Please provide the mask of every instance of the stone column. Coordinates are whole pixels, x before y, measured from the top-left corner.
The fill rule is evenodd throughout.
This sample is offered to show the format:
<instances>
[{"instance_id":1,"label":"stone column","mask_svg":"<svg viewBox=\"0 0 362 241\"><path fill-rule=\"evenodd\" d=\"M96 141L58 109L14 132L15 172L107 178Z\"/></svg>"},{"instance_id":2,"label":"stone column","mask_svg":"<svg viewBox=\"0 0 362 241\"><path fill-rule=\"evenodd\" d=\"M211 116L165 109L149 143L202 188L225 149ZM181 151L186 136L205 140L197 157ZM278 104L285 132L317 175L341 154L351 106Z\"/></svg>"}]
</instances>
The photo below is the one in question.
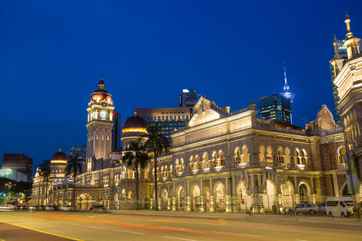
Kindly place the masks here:
<instances>
[{"instance_id":1,"label":"stone column","mask_svg":"<svg viewBox=\"0 0 362 241\"><path fill-rule=\"evenodd\" d=\"M204 198L203 183L203 178L201 178L200 185L200 193L201 191L200 196L200 211L203 212L205 211L204 204Z\"/></svg>"},{"instance_id":2,"label":"stone column","mask_svg":"<svg viewBox=\"0 0 362 241\"><path fill-rule=\"evenodd\" d=\"M191 202L190 191L189 180L187 180L186 187L186 211L190 212L191 210Z\"/></svg>"},{"instance_id":3,"label":"stone column","mask_svg":"<svg viewBox=\"0 0 362 241\"><path fill-rule=\"evenodd\" d=\"M225 184L226 188L225 201L226 206L225 209L226 212L231 212L231 200L230 189L229 178L227 177L225 177Z\"/></svg>"},{"instance_id":4,"label":"stone column","mask_svg":"<svg viewBox=\"0 0 362 241\"><path fill-rule=\"evenodd\" d=\"M336 173L333 173L332 175L332 179L333 183L335 196L337 197L341 196L339 194L339 189L337 177Z\"/></svg>"},{"instance_id":5,"label":"stone column","mask_svg":"<svg viewBox=\"0 0 362 241\"><path fill-rule=\"evenodd\" d=\"M237 210L237 196L235 181L235 177L236 176L232 175L231 183L232 181L231 189L232 192L231 199L232 205L231 203L232 207L232 212L237 212L238 208Z\"/></svg>"},{"instance_id":6,"label":"stone column","mask_svg":"<svg viewBox=\"0 0 362 241\"><path fill-rule=\"evenodd\" d=\"M213 196L214 192L212 183L212 179L210 177L209 181L210 189L210 207L209 211L212 212L214 212L214 194Z\"/></svg>"}]
</instances>

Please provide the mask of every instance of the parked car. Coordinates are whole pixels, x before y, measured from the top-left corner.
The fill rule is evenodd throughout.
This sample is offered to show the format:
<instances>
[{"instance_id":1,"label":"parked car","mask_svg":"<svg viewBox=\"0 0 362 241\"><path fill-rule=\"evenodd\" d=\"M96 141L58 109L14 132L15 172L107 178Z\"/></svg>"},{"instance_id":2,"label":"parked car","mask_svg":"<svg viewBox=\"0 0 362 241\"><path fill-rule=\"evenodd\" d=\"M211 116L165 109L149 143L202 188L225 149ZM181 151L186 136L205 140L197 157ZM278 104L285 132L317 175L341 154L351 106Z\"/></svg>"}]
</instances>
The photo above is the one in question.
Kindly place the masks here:
<instances>
[{"instance_id":1,"label":"parked car","mask_svg":"<svg viewBox=\"0 0 362 241\"><path fill-rule=\"evenodd\" d=\"M0 211L14 211L16 208L16 206L11 204L7 204L7 205L0 206Z\"/></svg>"},{"instance_id":2,"label":"parked car","mask_svg":"<svg viewBox=\"0 0 362 241\"><path fill-rule=\"evenodd\" d=\"M55 210L54 206L45 206L45 209L43 210L50 211L54 211Z\"/></svg>"},{"instance_id":3,"label":"parked car","mask_svg":"<svg viewBox=\"0 0 362 241\"><path fill-rule=\"evenodd\" d=\"M107 209L103 206L105 205L99 204L93 204L93 205L90 210L92 211L101 212L105 212Z\"/></svg>"},{"instance_id":4,"label":"parked car","mask_svg":"<svg viewBox=\"0 0 362 241\"><path fill-rule=\"evenodd\" d=\"M318 213L319 211L319 210L318 206L306 203L301 203L296 206L295 211L296 214L305 214L314 215Z\"/></svg>"},{"instance_id":5,"label":"parked car","mask_svg":"<svg viewBox=\"0 0 362 241\"><path fill-rule=\"evenodd\" d=\"M354 212L354 207L352 197L339 197L341 198L334 197L328 197L326 200L326 214L329 216L341 217L339 216L346 217L352 215Z\"/></svg>"},{"instance_id":6,"label":"parked car","mask_svg":"<svg viewBox=\"0 0 362 241\"><path fill-rule=\"evenodd\" d=\"M326 205L327 204L323 203L319 205L318 208L319 209L318 212L319 215L323 215L323 216L327 214L326 209Z\"/></svg>"}]
</instances>

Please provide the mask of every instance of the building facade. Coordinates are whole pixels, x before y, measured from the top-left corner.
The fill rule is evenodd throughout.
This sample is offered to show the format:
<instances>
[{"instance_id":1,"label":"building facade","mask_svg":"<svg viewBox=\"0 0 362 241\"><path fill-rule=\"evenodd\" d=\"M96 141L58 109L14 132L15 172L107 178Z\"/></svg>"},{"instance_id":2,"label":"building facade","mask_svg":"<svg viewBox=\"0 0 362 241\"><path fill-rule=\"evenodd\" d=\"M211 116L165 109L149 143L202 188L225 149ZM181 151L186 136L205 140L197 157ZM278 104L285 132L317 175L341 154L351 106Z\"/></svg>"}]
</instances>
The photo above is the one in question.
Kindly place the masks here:
<instances>
[{"instance_id":1,"label":"building facade","mask_svg":"<svg viewBox=\"0 0 362 241\"><path fill-rule=\"evenodd\" d=\"M109 209L128 209L138 207L150 209L191 211L200 212L246 212L252 210L262 212L275 212L303 203L323 204L326 198L355 194L356 201L360 202L359 192L349 180L348 170L350 170L349 153L353 151L353 157L359 161L359 126L362 122L359 118L360 111L358 102L359 94L358 80L347 86L339 82L345 79L337 75L335 83L340 97L339 108L345 123L343 127L336 123L331 112L326 106L322 106L315 119L301 129L287 123L269 121L258 118L256 106L252 105L235 113L231 113L229 107L219 107L214 101L201 96L192 108L192 115L180 112L163 111L155 112L139 111L127 120L123 128L122 139L124 151L111 152L111 143L105 142L107 133L111 133L112 122L109 113L115 109L108 92L104 93L104 88L100 87L92 93L88 111L88 126L87 168L74 178L74 185L68 185L58 177L49 182L51 175L37 174L34 178L34 192L33 205L40 203L58 206L69 206L78 210L88 210L97 205L102 205ZM136 189L135 168L124 163L123 157L129 143L141 140L146 141L148 137L147 128L149 121L180 120L185 121L185 127L169 134L171 145L168 151L155 160L151 159L145 167L140 170L139 189L139 199L136 201ZM342 67L342 71L359 71L359 62L352 69L348 66L358 59L356 55L344 64L349 67ZM157 169L157 204L155 195L154 172L155 162ZM102 110L106 110L106 114L101 117ZM346 96L353 94L345 100L343 90ZM356 53L357 49L346 52ZM355 167L359 162L354 162ZM102 97L98 97L100 91Z\"/></svg>"},{"instance_id":2,"label":"building facade","mask_svg":"<svg viewBox=\"0 0 362 241\"><path fill-rule=\"evenodd\" d=\"M331 63L332 77L337 111L344 129L345 139L348 155L348 162L350 171L349 175L351 179L351 188L356 201L358 201L362 192L362 186L360 180L362 176L362 139L361 135L362 121L362 106L361 102L362 98L362 56L361 52L362 44L361 39L355 36L354 35L351 30L351 20L348 15L345 20L346 30L346 34L344 39L339 42L336 38L333 45L334 47L334 56L330 62Z\"/></svg>"}]
</instances>

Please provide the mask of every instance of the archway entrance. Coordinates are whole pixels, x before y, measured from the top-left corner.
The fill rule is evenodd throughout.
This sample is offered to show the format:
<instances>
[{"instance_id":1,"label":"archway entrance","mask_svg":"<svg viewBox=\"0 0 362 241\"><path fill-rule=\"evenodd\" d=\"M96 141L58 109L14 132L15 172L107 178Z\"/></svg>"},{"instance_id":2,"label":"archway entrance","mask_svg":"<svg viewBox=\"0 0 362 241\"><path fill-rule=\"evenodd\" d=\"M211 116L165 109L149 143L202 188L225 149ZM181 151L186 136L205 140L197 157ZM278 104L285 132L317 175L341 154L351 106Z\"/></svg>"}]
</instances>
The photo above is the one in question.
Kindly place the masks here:
<instances>
[{"instance_id":1,"label":"archway entrance","mask_svg":"<svg viewBox=\"0 0 362 241\"><path fill-rule=\"evenodd\" d=\"M177 188L177 192L176 205L177 210L181 210L184 211L185 209L185 191L183 187L184 186L180 186Z\"/></svg>"},{"instance_id":2,"label":"archway entrance","mask_svg":"<svg viewBox=\"0 0 362 241\"><path fill-rule=\"evenodd\" d=\"M201 207L201 193L200 189L198 185L194 185L192 191L192 210L195 211L199 211Z\"/></svg>"},{"instance_id":3,"label":"archway entrance","mask_svg":"<svg viewBox=\"0 0 362 241\"><path fill-rule=\"evenodd\" d=\"M310 199L309 198L309 191L308 187L305 183L301 183L298 188L298 191L300 199L300 203L308 203Z\"/></svg>"},{"instance_id":4,"label":"archway entrance","mask_svg":"<svg viewBox=\"0 0 362 241\"><path fill-rule=\"evenodd\" d=\"M167 189L163 189L161 193L161 205L160 209L163 210L167 210L168 208L168 193Z\"/></svg>"},{"instance_id":5,"label":"archway entrance","mask_svg":"<svg viewBox=\"0 0 362 241\"><path fill-rule=\"evenodd\" d=\"M225 211L226 206L225 199L225 185L223 183L219 182L215 185L214 193L215 199L215 210L218 211Z\"/></svg>"},{"instance_id":6,"label":"archway entrance","mask_svg":"<svg viewBox=\"0 0 362 241\"><path fill-rule=\"evenodd\" d=\"M239 211L246 210L248 209L248 205L250 206L251 202L250 204L249 196L247 195L247 191L245 183L242 181L240 181L237 187L236 194L237 194L237 198L239 206Z\"/></svg>"},{"instance_id":7,"label":"archway entrance","mask_svg":"<svg viewBox=\"0 0 362 241\"><path fill-rule=\"evenodd\" d=\"M275 205L276 197L276 190L275 185L271 180L267 180L266 183L266 200L264 202L264 207L269 210L272 210Z\"/></svg>"},{"instance_id":8,"label":"archway entrance","mask_svg":"<svg viewBox=\"0 0 362 241\"><path fill-rule=\"evenodd\" d=\"M211 196L209 187L205 187L203 188L204 194L204 199L206 211L210 211L211 209Z\"/></svg>"},{"instance_id":9,"label":"archway entrance","mask_svg":"<svg viewBox=\"0 0 362 241\"><path fill-rule=\"evenodd\" d=\"M79 195L77 199L77 209L80 210L89 210L91 208L92 204L92 200L91 195L90 195L87 193L83 193Z\"/></svg>"},{"instance_id":10,"label":"archway entrance","mask_svg":"<svg viewBox=\"0 0 362 241\"><path fill-rule=\"evenodd\" d=\"M280 199L280 203L281 207L288 208L290 208L294 206L294 189L293 185L290 181L286 181L288 182L283 183L280 188L281 190Z\"/></svg>"},{"instance_id":11,"label":"archway entrance","mask_svg":"<svg viewBox=\"0 0 362 241\"><path fill-rule=\"evenodd\" d=\"M351 196L352 194L352 192L351 192L349 187L348 186L347 182L345 182L342 187L341 192L342 196Z\"/></svg>"}]
</instances>

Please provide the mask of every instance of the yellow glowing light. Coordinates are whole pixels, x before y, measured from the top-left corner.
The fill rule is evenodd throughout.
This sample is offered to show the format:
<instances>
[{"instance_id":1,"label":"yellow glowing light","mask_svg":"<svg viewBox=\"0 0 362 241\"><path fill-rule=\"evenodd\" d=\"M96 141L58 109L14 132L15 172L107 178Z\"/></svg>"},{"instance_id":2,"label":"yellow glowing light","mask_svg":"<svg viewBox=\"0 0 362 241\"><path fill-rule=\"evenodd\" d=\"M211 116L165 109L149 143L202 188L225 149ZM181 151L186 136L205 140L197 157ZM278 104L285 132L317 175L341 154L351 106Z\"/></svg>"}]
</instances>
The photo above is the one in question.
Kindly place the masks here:
<instances>
[{"instance_id":1,"label":"yellow glowing light","mask_svg":"<svg viewBox=\"0 0 362 241\"><path fill-rule=\"evenodd\" d=\"M67 164L67 160L51 160L51 164Z\"/></svg>"},{"instance_id":2,"label":"yellow glowing light","mask_svg":"<svg viewBox=\"0 0 362 241\"><path fill-rule=\"evenodd\" d=\"M135 132L139 132L147 134L148 133L146 129L144 128L125 128L121 131L123 131L123 133Z\"/></svg>"}]
</instances>

